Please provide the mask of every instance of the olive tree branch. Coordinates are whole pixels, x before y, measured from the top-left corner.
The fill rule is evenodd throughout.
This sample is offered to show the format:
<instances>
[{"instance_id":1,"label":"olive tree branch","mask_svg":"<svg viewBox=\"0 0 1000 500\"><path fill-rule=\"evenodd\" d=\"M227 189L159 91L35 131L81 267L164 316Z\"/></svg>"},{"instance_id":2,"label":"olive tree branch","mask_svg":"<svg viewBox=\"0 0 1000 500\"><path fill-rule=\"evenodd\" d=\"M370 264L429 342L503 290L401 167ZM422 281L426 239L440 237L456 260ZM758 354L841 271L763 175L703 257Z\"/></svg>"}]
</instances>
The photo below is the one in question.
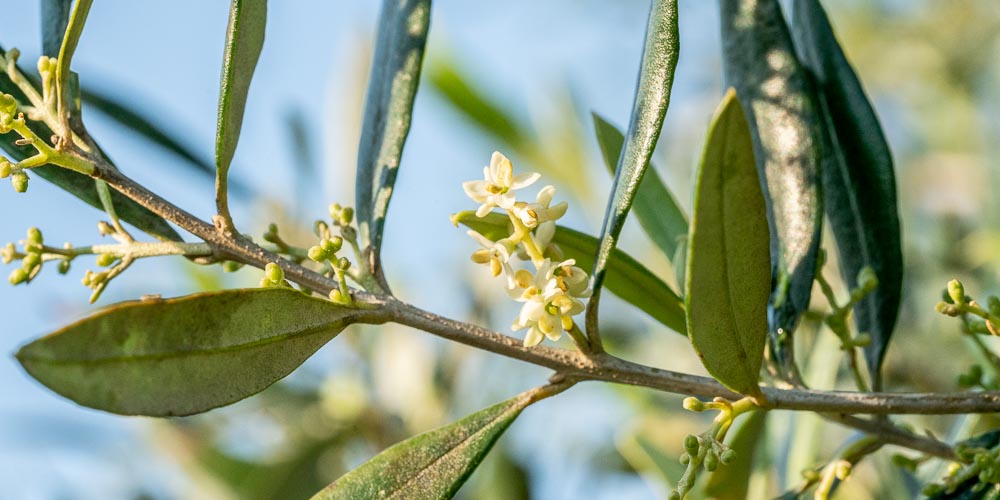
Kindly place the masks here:
<instances>
[{"instance_id":1,"label":"olive tree branch","mask_svg":"<svg viewBox=\"0 0 1000 500\"><path fill-rule=\"evenodd\" d=\"M525 348L520 340L483 327L437 315L389 296L355 291L353 299L358 305L379 310L385 320L416 328L455 342L551 369L567 379L577 381L602 381L649 388L661 391L707 398L718 397L737 399L741 397L710 378L651 367L623 360L606 353L586 354L577 351L539 346ZM858 418L850 414L951 414L1000 412L1000 392L954 393L866 393L761 387L767 402L762 408L817 412L836 422L885 437L886 442L914 449L943 458L954 458L949 446L936 440L913 434L885 422ZM214 250L216 258L226 258L261 268L272 262L277 263L285 273L286 278L324 296L339 285L336 281L289 261L241 236L227 237L217 231L214 225L198 218L157 195L115 169L97 163L94 176L138 203L202 239Z\"/></svg>"}]
</instances>

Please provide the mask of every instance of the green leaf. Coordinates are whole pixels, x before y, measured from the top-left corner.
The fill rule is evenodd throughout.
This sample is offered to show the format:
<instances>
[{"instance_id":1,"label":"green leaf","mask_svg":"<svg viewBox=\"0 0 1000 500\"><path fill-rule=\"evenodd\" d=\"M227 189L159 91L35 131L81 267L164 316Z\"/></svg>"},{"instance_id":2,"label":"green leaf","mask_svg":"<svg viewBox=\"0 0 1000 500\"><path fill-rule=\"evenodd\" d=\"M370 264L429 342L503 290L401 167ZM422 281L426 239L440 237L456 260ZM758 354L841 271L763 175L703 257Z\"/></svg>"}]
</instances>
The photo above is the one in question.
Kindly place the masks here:
<instances>
[{"instance_id":1,"label":"green leaf","mask_svg":"<svg viewBox=\"0 0 1000 500\"><path fill-rule=\"evenodd\" d=\"M218 180L225 187L229 168L236 149L240 134L247 97L252 78L264 43L267 8L267 0L232 0L223 59L218 114L215 157Z\"/></svg>"},{"instance_id":2,"label":"green leaf","mask_svg":"<svg viewBox=\"0 0 1000 500\"><path fill-rule=\"evenodd\" d=\"M257 393L287 375L350 323L381 321L371 310L347 308L288 289L248 289L198 294L175 299L130 302L115 305L22 347L16 356L28 373L52 390L84 406L119 414L158 416L190 415L238 401Z\"/></svg>"},{"instance_id":3,"label":"green leaf","mask_svg":"<svg viewBox=\"0 0 1000 500\"><path fill-rule=\"evenodd\" d=\"M365 112L359 147L355 190L357 217L362 248L372 247L377 264L385 220L404 146L411 124L414 101L417 93L424 51L429 28L431 0L384 0L379 22L377 40L366 97Z\"/></svg>"},{"instance_id":4,"label":"green leaf","mask_svg":"<svg viewBox=\"0 0 1000 500\"><path fill-rule=\"evenodd\" d=\"M685 294L688 334L706 369L720 382L734 391L753 396L760 396L758 381L767 334L767 305L770 288L769 240L765 204L755 167L752 142L748 124L734 90L729 89L711 124L698 173L688 250Z\"/></svg>"},{"instance_id":5,"label":"green leaf","mask_svg":"<svg viewBox=\"0 0 1000 500\"><path fill-rule=\"evenodd\" d=\"M900 230L893 159L878 119L858 78L837 41L823 8L817 0L796 0L793 4L793 34L804 65L814 74L826 132L825 156L823 166L823 190L825 209L839 249L841 272L846 284L856 289L858 273L867 266L875 270L879 283L878 287L854 307L854 316L858 331L870 333L872 340L864 349L872 379L879 388L881 365L897 319L901 297L903 270Z\"/></svg>"},{"instance_id":6,"label":"green leaf","mask_svg":"<svg viewBox=\"0 0 1000 500\"><path fill-rule=\"evenodd\" d=\"M451 498L474 471L498 439L524 409L533 402L529 392L475 413L447 426L413 437L391 447L342 477L315 495L312 500L375 498L421 499L436 498Z\"/></svg>"},{"instance_id":7,"label":"green leaf","mask_svg":"<svg viewBox=\"0 0 1000 500\"><path fill-rule=\"evenodd\" d=\"M664 325L681 334L686 332L683 302L671 288L635 259L619 249L614 249L608 261L606 286L614 294L645 312ZM584 269L592 266L598 245L598 239L567 227L557 226L553 241L563 252L566 258L576 259L576 265ZM483 218L477 218L474 211L464 211L453 215L452 220L456 225L460 223L478 232L493 241L509 236L512 230L508 218L501 213L492 213Z\"/></svg>"},{"instance_id":8,"label":"green leaf","mask_svg":"<svg viewBox=\"0 0 1000 500\"><path fill-rule=\"evenodd\" d=\"M181 237L166 221L157 215L116 191L111 191L111 197L120 219L161 240L168 241L180 241ZM31 169L31 174L36 174L99 210L103 210L93 179L84 175L53 165L47 165ZM34 155L35 149L29 146L20 146L14 143L20 137L13 131L0 137L0 147L13 161L20 161ZM21 104L28 101L4 71L0 71L0 92L13 95ZM52 137L52 131L42 123L28 121L30 125L40 137ZM1 46L0 54L5 54Z\"/></svg>"},{"instance_id":9,"label":"green leaf","mask_svg":"<svg viewBox=\"0 0 1000 500\"><path fill-rule=\"evenodd\" d=\"M58 57L69 19L70 12L72 5L72 0L41 0L42 48L42 54L51 57Z\"/></svg>"},{"instance_id":10,"label":"green leaf","mask_svg":"<svg viewBox=\"0 0 1000 500\"><path fill-rule=\"evenodd\" d=\"M645 232L669 260L676 266L675 257L681 245L681 241L687 237L688 225L687 219L672 193L667 188L656 172L655 166L651 164L642 178L635 196L633 210ZM596 135L606 166L611 174L614 175L624 141L624 136L619 130L596 113L592 113Z\"/></svg>"},{"instance_id":11,"label":"green leaf","mask_svg":"<svg viewBox=\"0 0 1000 500\"><path fill-rule=\"evenodd\" d=\"M718 500L739 500L748 498L748 489L755 462L754 458L755 452L765 436L765 431L767 411L754 411L749 414L739 428L734 431L734 436L729 444L730 448L736 451L736 459L728 465L722 466L710 475L705 490L705 496Z\"/></svg>"},{"instance_id":12,"label":"green leaf","mask_svg":"<svg viewBox=\"0 0 1000 500\"><path fill-rule=\"evenodd\" d=\"M669 103L672 83L679 53L679 38L676 0L653 0L649 15L644 50L628 129L616 169L616 173L601 232L599 249L596 255L592 274L594 293L587 306L587 322L588 334L596 327L597 313L601 288L604 282L609 261L655 147Z\"/></svg>"},{"instance_id":13,"label":"green leaf","mask_svg":"<svg viewBox=\"0 0 1000 500\"><path fill-rule=\"evenodd\" d=\"M791 354L787 352L787 340L794 330L801 315L808 308L816 267L816 258L821 238L822 204L820 183L821 121L807 75L798 61L779 2L775 0L721 0L723 59L726 84L735 88L750 124L759 176L762 180L771 234L772 296L769 306L770 329L776 358L786 372Z\"/></svg>"}]
</instances>

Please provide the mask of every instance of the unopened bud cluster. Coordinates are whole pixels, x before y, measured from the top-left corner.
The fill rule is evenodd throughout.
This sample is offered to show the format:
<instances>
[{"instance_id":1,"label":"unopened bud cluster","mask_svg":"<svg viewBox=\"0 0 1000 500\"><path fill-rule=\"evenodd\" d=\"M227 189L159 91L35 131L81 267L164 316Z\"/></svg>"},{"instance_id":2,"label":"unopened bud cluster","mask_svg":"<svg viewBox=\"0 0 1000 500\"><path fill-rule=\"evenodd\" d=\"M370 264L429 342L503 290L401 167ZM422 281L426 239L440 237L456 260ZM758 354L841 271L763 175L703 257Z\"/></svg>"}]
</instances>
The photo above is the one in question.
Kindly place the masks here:
<instances>
[{"instance_id":1,"label":"unopened bud cluster","mask_svg":"<svg viewBox=\"0 0 1000 500\"><path fill-rule=\"evenodd\" d=\"M565 214L568 206L566 202L551 205L556 187L546 185L538 193L534 202L517 201L514 191L527 187L539 179L539 173L514 174L512 162L501 153L494 152L489 166L483 167L484 179L462 183L465 193L480 205L476 211L477 217L485 217L496 208L502 209L511 221L511 233L495 241L474 230L467 233L483 247L471 254L473 262L487 265L493 277L504 276L507 295L524 304L512 326L513 331L529 329L523 341L525 346L535 346L545 338L556 341L566 332L575 327L573 317L585 310L582 300L591 296L588 274L575 265L575 259L562 260L562 254L552 242L556 228L555 222ZM515 269L514 255L523 261L530 261L532 269Z\"/></svg>"},{"instance_id":2,"label":"unopened bud cluster","mask_svg":"<svg viewBox=\"0 0 1000 500\"><path fill-rule=\"evenodd\" d=\"M346 241L356 248L357 244L357 230L353 227L354 211L352 207L345 207L333 202L329 207L329 213L334 226L339 229L340 235L334 235L329 225L323 221L317 221L315 229L317 235L320 239L319 243L309 248L307 252L309 259L322 264L328 264L338 282L339 287L330 292L329 297L331 301L343 304L349 304L351 300L346 278L352 266L351 262L347 257L338 255Z\"/></svg>"},{"instance_id":3,"label":"unopened bud cluster","mask_svg":"<svg viewBox=\"0 0 1000 500\"><path fill-rule=\"evenodd\" d=\"M970 333L1000 336L1000 298L991 295L987 297L985 308L973 298L967 295L963 284L958 280L951 280L948 284L946 289L942 295L942 301L937 304L936 309L939 313L953 317L960 317L964 318L966 330Z\"/></svg>"},{"instance_id":4,"label":"unopened bud cluster","mask_svg":"<svg viewBox=\"0 0 1000 500\"><path fill-rule=\"evenodd\" d=\"M40 271L42 266L43 236L39 228L33 227L27 230L27 238L23 241L24 253L19 253L13 243L9 243L0 250L0 255L4 264L8 264L19 258L22 264L20 268L13 270L9 276L9 282L13 285L30 282Z\"/></svg>"}]
</instances>

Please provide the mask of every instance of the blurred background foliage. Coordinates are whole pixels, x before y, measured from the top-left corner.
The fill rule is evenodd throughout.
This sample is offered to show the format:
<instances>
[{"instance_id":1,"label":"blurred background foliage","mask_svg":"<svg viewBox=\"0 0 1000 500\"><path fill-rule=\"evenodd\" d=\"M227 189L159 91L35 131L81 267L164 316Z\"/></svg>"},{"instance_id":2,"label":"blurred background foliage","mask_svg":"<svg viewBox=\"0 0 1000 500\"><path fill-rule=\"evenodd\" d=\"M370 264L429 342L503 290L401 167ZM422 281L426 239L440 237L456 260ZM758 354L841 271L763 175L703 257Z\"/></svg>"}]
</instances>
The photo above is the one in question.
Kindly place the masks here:
<instances>
[{"instance_id":1,"label":"blurred background foliage","mask_svg":"<svg viewBox=\"0 0 1000 500\"><path fill-rule=\"evenodd\" d=\"M442 306L445 312L504 330L513 310L498 304L499 289L464 261L469 242L440 215L470 208L461 198L459 181L474 177L493 149L504 151L520 169L540 171L571 203L570 226L593 233L599 224L610 183L593 134L592 110L623 128L634 83L646 2L561 1L545 8L522 2L476 8L442 0L437 5L411 139L387 236L389 273L403 298ZM882 119L896 159L905 245L906 276L899 330L886 360L887 388L898 391L955 391L956 377L977 359L954 323L933 312L945 281L957 276L977 295L1000 292L1000 61L1000 3L989 0L827 0L825 4L845 51L856 67ZM353 328L286 380L249 400L199 417L136 422L124 450L110 454L92 440L42 441L50 452L38 466L66 463L65 455L97 460L121 494L141 498L304 498L389 445L535 385L548 374L541 370L391 326ZM678 461L684 434L701 432L707 420L680 409L680 398L636 389L595 385L578 388L525 413L459 494L459 498L662 498L682 472ZM274 141L279 151L266 157L238 154L232 175L241 187L242 220L256 220L256 235L274 221L288 242L309 245L312 220L330 200L349 201L375 8L368 6L330 69L321 43L310 45L311 61L330 82L307 83L334 102L325 106L305 95L248 111L248 116L270 123L264 133L250 126L243 142ZM721 94L716 13L711 1L681 0L682 53L674 99L654 162L685 210L690 208L691 174L711 114ZM146 101L116 85L113 73L123 62L112 60L81 67L82 80L93 89L85 105L128 131L104 139L109 146L139 151L120 155L127 159L159 146L171 170L147 175L169 195L175 177L207 196L212 176L204 174L210 137L164 111L185 101ZM693 497L760 498L776 495L800 482L800 470L821 466L853 433L812 416L773 412L740 437L756 459L726 485L697 489ZM645 363L698 374L702 370L686 340L618 302L606 301L604 330L611 353ZM944 472L932 462L912 474L892 465L890 449L865 460L838 493L839 498L912 498L922 484ZM258 271L244 269L232 275L173 261L144 278L117 285L115 300L150 292L148 284L174 280L162 293L254 285ZM851 388L834 337L808 318L798 332L805 379L814 387ZM83 476L65 473L53 484L20 483L12 474L3 488L18 498L101 498L101 493L77 487ZM899 420L952 441L1000 425L994 416L975 417L906 417ZM670 265L630 220L623 246L668 282L675 283ZM85 294L73 290L32 299L60 301L56 322L81 313ZM54 432L43 424L27 425L29 413L5 412L3 427L41 435ZM294 96L295 78L269 85L267 76L252 89L250 103L271 88ZM1 237L14 241L33 220L3 221ZM0 440L0 465L18 453L17 442ZM486 49L507 37L528 39L498 53ZM65 225L52 216L43 228L57 240ZM85 39L116 36L89 25ZM83 412L61 402L46 412ZM2 207L38 207L16 204L5 191ZM558 58L567 61L554 69L536 70ZM268 35L292 44L277 26ZM104 6L98 2L92 15L99 24ZM16 40L28 55L36 51L24 40ZM604 44L592 61L585 50ZM220 42L224 21L209 38ZM34 198L59 195L37 188ZM0 0L2 10L13 9L13 0ZM5 320L4 334L20 325ZM266 51L259 74L268 72ZM487 26L496 15L501 29ZM832 263L826 277L838 279Z\"/></svg>"}]
</instances>

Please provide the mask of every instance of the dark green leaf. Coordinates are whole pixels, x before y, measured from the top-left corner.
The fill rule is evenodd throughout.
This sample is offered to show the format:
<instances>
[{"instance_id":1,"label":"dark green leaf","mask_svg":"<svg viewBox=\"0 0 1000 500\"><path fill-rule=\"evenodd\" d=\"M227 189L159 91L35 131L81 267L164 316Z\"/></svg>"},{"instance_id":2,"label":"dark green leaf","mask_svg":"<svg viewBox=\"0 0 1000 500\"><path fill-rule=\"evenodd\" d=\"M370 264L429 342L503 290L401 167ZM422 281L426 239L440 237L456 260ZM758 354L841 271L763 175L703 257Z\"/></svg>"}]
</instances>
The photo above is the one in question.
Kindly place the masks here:
<instances>
[{"instance_id":1,"label":"dark green leaf","mask_svg":"<svg viewBox=\"0 0 1000 500\"><path fill-rule=\"evenodd\" d=\"M41 22L42 44L42 54L51 57L58 57L69 19L70 12L72 4L72 0L41 0Z\"/></svg>"},{"instance_id":2,"label":"dark green leaf","mask_svg":"<svg viewBox=\"0 0 1000 500\"><path fill-rule=\"evenodd\" d=\"M746 118L734 91L729 89L711 124L698 173L688 250L685 294L688 334L706 369L720 382L734 391L753 396L760 396L758 381L767 335L767 305L770 288L769 242L765 203L755 168L752 141Z\"/></svg>"},{"instance_id":3,"label":"dark green leaf","mask_svg":"<svg viewBox=\"0 0 1000 500\"><path fill-rule=\"evenodd\" d=\"M384 0L379 22L377 40L366 97L365 114L359 146L355 192L357 216L362 248L371 246L377 263L386 215L404 146L411 124L414 101L417 93L424 51L429 28L431 0Z\"/></svg>"},{"instance_id":4,"label":"dark green leaf","mask_svg":"<svg viewBox=\"0 0 1000 500\"><path fill-rule=\"evenodd\" d=\"M758 171L763 184L771 233L772 297L769 306L769 322L776 358L784 366L790 358L786 343L778 339L789 339L802 313L808 308L821 236L822 213L820 167L821 121L808 78L798 61L778 0L721 0L722 36L724 51L724 67L726 84L735 88L750 124Z\"/></svg>"},{"instance_id":5,"label":"dark green leaf","mask_svg":"<svg viewBox=\"0 0 1000 500\"><path fill-rule=\"evenodd\" d=\"M120 193L113 191L111 197L120 219L161 240L181 241L180 236L165 220ZM103 210L93 179L78 173L51 164L31 169L31 174L36 174L94 207ZM36 152L29 146L19 146L14 143L19 137L14 131L0 136L0 146L12 160L19 161L29 157ZM0 92L11 94L21 103L28 102L16 85L12 83L5 72L0 71ZM40 137L52 137L52 132L44 124L37 122L28 122ZM5 54L1 46L0 54Z\"/></svg>"},{"instance_id":6,"label":"dark green leaf","mask_svg":"<svg viewBox=\"0 0 1000 500\"><path fill-rule=\"evenodd\" d=\"M683 303L676 293L666 284L636 260L619 249L615 249L611 254L608 264L606 286L611 292L645 312L664 325L682 334L686 333ZM592 266L598 243L595 237L558 225L552 242L559 246L567 258L575 259L578 266L584 269ZM474 211L464 211L452 216L452 220L456 225L461 223L494 241L509 236L511 232L508 218L500 213L492 213L483 218L477 218Z\"/></svg>"},{"instance_id":7,"label":"dark green leaf","mask_svg":"<svg viewBox=\"0 0 1000 500\"><path fill-rule=\"evenodd\" d=\"M447 426L416 436L391 447L342 477L314 496L313 500L394 498L412 499L451 498L485 457L496 441L517 417L532 401L529 392L475 413Z\"/></svg>"},{"instance_id":8,"label":"dark green leaf","mask_svg":"<svg viewBox=\"0 0 1000 500\"><path fill-rule=\"evenodd\" d=\"M216 167L220 181L225 184L229 168L239 139L248 92L264 41L267 9L267 0L232 0L223 60L219 102L216 141Z\"/></svg>"},{"instance_id":9,"label":"dark green leaf","mask_svg":"<svg viewBox=\"0 0 1000 500\"><path fill-rule=\"evenodd\" d=\"M679 53L678 21L676 0L654 0L649 14L646 37L630 121L624 144L616 169L616 173L601 232L600 245L596 256L592 274L594 293L587 306L587 324L588 332L596 327L600 291L605 279L608 263L655 147L669 102L672 83Z\"/></svg>"},{"instance_id":10,"label":"dark green leaf","mask_svg":"<svg viewBox=\"0 0 1000 500\"><path fill-rule=\"evenodd\" d=\"M371 310L347 308L288 289L252 289L205 293L174 299L130 302L112 306L23 347L16 356L27 372L52 390L82 405L119 414L157 416L190 415L235 402L257 393L287 375L350 323L380 321Z\"/></svg>"},{"instance_id":11,"label":"dark green leaf","mask_svg":"<svg viewBox=\"0 0 1000 500\"><path fill-rule=\"evenodd\" d=\"M675 257L682 240L687 237L688 229L687 219L673 195L662 181L656 171L655 166L651 164L642 178L635 196L633 210L645 232L669 260L676 266ZM595 113L592 113L595 131L606 166L611 174L614 175L624 141L624 136L617 128Z\"/></svg>"},{"instance_id":12,"label":"dark green leaf","mask_svg":"<svg viewBox=\"0 0 1000 500\"><path fill-rule=\"evenodd\" d=\"M754 455L757 448L764 439L767 413L763 411L754 411L745 417L745 421L734 431L734 435L729 445L737 453L734 461L727 465L719 467L709 478L705 490L705 496L718 500L740 500L748 498L748 488L750 479L754 466Z\"/></svg>"},{"instance_id":13,"label":"dark green leaf","mask_svg":"<svg viewBox=\"0 0 1000 500\"><path fill-rule=\"evenodd\" d=\"M839 248L839 264L844 281L852 288L859 286L855 278L864 267L872 267L878 278L879 286L854 307L854 317L859 332L869 332L873 341L863 348L876 388L880 386L880 368L897 319L901 296L903 265L893 159L877 117L855 73L839 45L819 0L796 0L793 4L793 34L804 64L815 77L819 103L825 119L826 142L823 169L823 192L825 209Z\"/></svg>"}]
</instances>

